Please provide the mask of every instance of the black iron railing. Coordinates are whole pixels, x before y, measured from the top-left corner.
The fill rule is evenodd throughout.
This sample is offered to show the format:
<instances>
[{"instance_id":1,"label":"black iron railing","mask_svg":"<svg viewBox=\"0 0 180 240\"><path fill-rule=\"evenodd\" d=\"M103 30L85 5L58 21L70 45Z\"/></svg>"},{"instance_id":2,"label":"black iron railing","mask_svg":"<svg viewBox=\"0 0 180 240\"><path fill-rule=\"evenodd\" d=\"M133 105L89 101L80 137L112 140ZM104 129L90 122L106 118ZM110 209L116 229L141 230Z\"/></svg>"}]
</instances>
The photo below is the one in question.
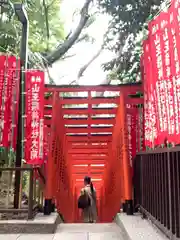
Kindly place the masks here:
<instances>
[{"instance_id":1,"label":"black iron railing","mask_svg":"<svg viewBox=\"0 0 180 240\"><path fill-rule=\"evenodd\" d=\"M142 152L137 155L134 161L134 202L136 209L139 208L141 212L149 218L171 239L180 239L180 147L176 147L172 148L157 149L152 151Z\"/></svg>"},{"instance_id":2,"label":"black iron railing","mask_svg":"<svg viewBox=\"0 0 180 240\"><path fill-rule=\"evenodd\" d=\"M43 191L45 180L42 173L39 168L32 168L26 167L16 168L18 167L11 168L0 168L0 213L4 219L10 219L14 218L21 219L32 219L38 211L43 208ZM18 193L19 197L19 201L18 208L14 206L14 199L16 199L17 190L19 190L14 188L15 178L17 172L20 172L21 178L21 182L20 193Z\"/></svg>"}]
</instances>

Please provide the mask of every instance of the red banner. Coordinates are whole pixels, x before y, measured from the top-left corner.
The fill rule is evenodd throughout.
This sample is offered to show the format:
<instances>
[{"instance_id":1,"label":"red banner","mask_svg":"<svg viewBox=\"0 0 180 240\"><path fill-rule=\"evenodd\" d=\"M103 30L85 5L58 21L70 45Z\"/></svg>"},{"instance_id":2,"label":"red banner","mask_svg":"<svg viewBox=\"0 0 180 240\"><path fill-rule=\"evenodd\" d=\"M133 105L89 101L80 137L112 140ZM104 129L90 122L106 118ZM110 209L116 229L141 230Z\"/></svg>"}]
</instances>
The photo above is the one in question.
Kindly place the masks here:
<instances>
[{"instance_id":1,"label":"red banner","mask_svg":"<svg viewBox=\"0 0 180 240\"><path fill-rule=\"evenodd\" d=\"M14 84L13 97L14 95L12 102L13 100L14 108L14 109L12 117L12 129L13 127L12 136L12 147L15 152L16 150L17 134L18 117L19 103L19 89L20 73L20 60L16 60L16 70L14 74L14 79L13 86Z\"/></svg>"},{"instance_id":2,"label":"red banner","mask_svg":"<svg viewBox=\"0 0 180 240\"><path fill-rule=\"evenodd\" d=\"M12 56L10 56L9 58L8 56L8 61L6 67L7 69L4 76L5 80L3 88L4 88L3 90L4 96L3 100L4 104L3 103L4 109L4 122L3 137L2 142L3 140L3 146L5 147L9 147L8 137L9 133L10 125L11 107L11 103L10 100L12 96L12 86L13 72L15 65L14 67L14 62L16 62L16 58Z\"/></svg>"},{"instance_id":3,"label":"red banner","mask_svg":"<svg viewBox=\"0 0 180 240\"><path fill-rule=\"evenodd\" d=\"M48 127L44 125L44 162L47 163L48 153L48 149L49 145L48 147L49 137L49 131Z\"/></svg>"},{"instance_id":4,"label":"red banner","mask_svg":"<svg viewBox=\"0 0 180 240\"><path fill-rule=\"evenodd\" d=\"M143 56L144 68L144 88L145 132L145 146L153 146L150 135L154 135L153 130L154 115L153 110L155 113L156 119L155 123L157 130L157 140L154 141L155 145L163 144L166 139L173 144L180 144L180 70L180 47L178 44L180 41L180 0L173 0L168 12L161 12L158 17L157 17L149 23L149 37L144 43L144 52ZM149 57L152 67L149 66L148 59ZM147 54L146 48L150 48ZM154 110L150 108L154 105ZM153 72L153 75L147 73L149 73ZM151 102L153 98L154 103ZM152 92L154 92L152 97Z\"/></svg>"},{"instance_id":5,"label":"red banner","mask_svg":"<svg viewBox=\"0 0 180 240\"><path fill-rule=\"evenodd\" d=\"M166 100L167 117L168 121L168 133L167 137L166 137L169 142L175 142L176 140L176 131L175 124L176 126L175 120L177 119L175 109L174 99L173 82L173 76L175 76L174 66L175 64L174 60L173 45L173 36L170 21L170 14L168 13L162 13L160 14L161 24L160 23L161 31L162 48L163 48L162 54L164 61L163 60L164 66L163 64L164 74L164 83L166 94L165 92Z\"/></svg>"},{"instance_id":6,"label":"red banner","mask_svg":"<svg viewBox=\"0 0 180 240\"><path fill-rule=\"evenodd\" d=\"M44 110L44 73L39 71L30 71L26 72L26 92L27 96L26 101L26 117L25 138L26 142L25 143L25 159L27 164L35 165L39 165L43 163L44 159L43 152L44 154L43 143L44 139L43 135L44 129L44 114L43 116Z\"/></svg>"},{"instance_id":7,"label":"red banner","mask_svg":"<svg viewBox=\"0 0 180 240\"><path fill-rule=\"evenodd\" d=\"M157 138L158 134L157 135L158 128L157 123L158 121L157 116L157 112L156 95L155 88L153 80L153 73L152 75L153 70L151 54L150 55L151 50L149 42L149 38L148 40L144 41L143 50L144 48L144 114L145 120L144 125L145 145L149 147L152 147L157 144L158 140Z\"/></svg>"},{"instance_id":8,"label":"red banner","mask_svg":"<svg viewBox=\"0 0 180 240\"><path fill-rule=\"evenodd\" d=\"M150 52L152 63L153 71L152 80L153 92L155 89L154 99L154 103L155 103L154 107L156 115L158 116L156 124L158 132L158 141L154 143L156 144L155 145L163 143L166 136L167 136L168 132L168 123L167 108L166 99L167 95L166 88L166 83L164 79L164 63L163 52L162 41L161 37L162 33L160 30L160 23L161 19L159 15L158 17L149 24L149 31L150 37L149 35L150 45Z\"/></svg>"},{"instance_id":9,"label":"red banner","mask_svg":"<svg viewBox=\"0 0 180 240\"><path fill-rule=\"evenodd\" d=\"M0 146L3 146L3 137L4 121L4 109L3 105L4 107L3 98L3 88L4 82L5 72L6 68L5 68L7 60L7 57L5 56L0 56L0 108L1 106L0 111Z\"/></svg>"},{"instance_id":10,"label":"red banner","mask_svg":"<svg viewBox=\"0 0 180 240\"><path fill-rule=\"evenodd\" d=\"M136 155L137 151L136 150L136 119L137 109L132 107L129 105L127 105L127 124L128 140L129 154L131 170L132 172L132 177L133 175L133 160Z\"/></svg>"},{"instance_id":11,"label":"red banner","mask_svg":"<svg viewBox=\"0 0 180 240\"><path fill-rule=\"evenodd\" d=\"M13 111L15 111L13 97L13 92L15 88L14 84L15 78L14 74L16 70L17 66L16 65L16 57L14 56L0 56L0 99L1 111L0 116L1 126L0 137L1 137L0 141L0 145L4 147L11 147L12 145L12 133Z\"/></svg>"},{"instance_id":12,"label":"red banner","mask_svg":"<svg viewBox=\"0 0 180 240\"><path fill-rule=\"evenodd\" d=\"M15 101L14 96L16 93L16 80L19 84L19 78L16 78L16 71L20 71L16 68L18 68L18 60L13 56L12 56L8 58L8 67L8 81L7 94L7 98L5 104L6 114L5 114L7 121L5 121L4 130L4 141L5 146L10 147L12 147L13 143L14 128L17 127L17 121L15 124L15 120L14 116L16 111L16 108L18 104L15 104ZM7 137L6 135L7 132Z\"/></svg>"},{"instance_id":13,"label":"red banner","mask_svg":"<svg viewBox=\"0 0 180 240\"><path fill-rule=\"evenodd\" d=\"M128 138L129 153L130 165L132 169L133 164L132 166L132 157L133 159L132 154L132 141L131 143L132 133L131 135L132 131L132 121L131 114L128 114L127 112L127 124Z\"/></svg>"},{"instance_id":14,"label":"red banner","mask_svg":"<svg viewBox=\"0 0 180 240\"><path fill-rule=\"evenodd\" d=\"M176 135L173 142L176 144L180 143L180 139L179 141L180 135L180 46L179 48L180 36L179 32L180 30L180 1L175 0L177 1L173 1L171 6L169 10L170 25L171 33L171 52L172 60L173 62L171 66L172 72L172 90L174 102L174 113L175 129Z\"/></svg>"},{"instance_id":15,"label":"red banner","mask_svg":"<svg viewBox=\"0 0 180 240\"><path fill-rule=\"evenodd\" d=\"M148 72L149 68L148 65L149 59L148 61L149 55L149 43L147 39L143 44L143 49L144 53L143 55L143 59L141 59L141 63L143 66L143 68L141 67L142 80L144 84L144 117L145 121L144 123L145 141L145 145L149 147L151 143L150 141L150 137L149 137L151 133L150 124L150 117L149 102L148 87L148 83L149 83L148 79L147 79L149 75Z\"/></svg>"}]
</instances>

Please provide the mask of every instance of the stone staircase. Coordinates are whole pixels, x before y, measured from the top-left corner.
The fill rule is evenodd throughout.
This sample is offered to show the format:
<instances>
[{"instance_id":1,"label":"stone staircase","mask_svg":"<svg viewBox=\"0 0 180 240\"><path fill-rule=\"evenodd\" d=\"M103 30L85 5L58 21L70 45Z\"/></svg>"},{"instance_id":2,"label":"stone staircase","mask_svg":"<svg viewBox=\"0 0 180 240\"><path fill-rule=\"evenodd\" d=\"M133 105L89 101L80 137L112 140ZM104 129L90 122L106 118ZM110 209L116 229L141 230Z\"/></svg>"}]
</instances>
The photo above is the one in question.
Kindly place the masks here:
<instances>
[{"instance_id":1,"label":"stone staircase","mask_svg":"<svg viewBox=\"0 0 180 240\"><path fill-rule=\"evenodd\" d=\"M67 224L63 223L60 217L57 213L53 213L53 214L49 216L45 216L42 214L37 215L34 220L28 221L24 220L20 220L0 221L0 239L3 240L26 240L24 239L42 240L46 239L51 240L57 240L61 239L68 240L142 240L168 240L164 234L152 224L149 220L143 219L139 213L133 216L128 216L122 213L118 214L117 215L113 223L81 224L83 223L75 224Z\"/></svg>"},{"instance_id":2,"label":"stone staircase","mask_svg":"<svg viewBox=\"0 0 180 240\"><path fill-rule=\"evenodd\" d=\"M33 220L1 220L0 223L0 234L10 234L8 233L15 234L21 233L26 234L51 234L55 233L57 227L62 221L60 217L57 213L54 213L49 216L45 216L41 213L38 213Z\"/></svg>"}]
</instances>

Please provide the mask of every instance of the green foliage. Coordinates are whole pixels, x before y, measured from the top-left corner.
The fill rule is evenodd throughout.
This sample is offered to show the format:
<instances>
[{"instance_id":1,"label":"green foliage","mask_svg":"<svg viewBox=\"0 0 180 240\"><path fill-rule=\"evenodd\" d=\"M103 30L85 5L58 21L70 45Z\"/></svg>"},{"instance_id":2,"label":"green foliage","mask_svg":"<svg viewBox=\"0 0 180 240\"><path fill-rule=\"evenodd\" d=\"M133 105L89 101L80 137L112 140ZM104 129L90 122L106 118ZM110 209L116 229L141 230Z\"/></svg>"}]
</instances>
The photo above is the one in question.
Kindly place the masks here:
<instances>
[{"instance_id":1,"label":"green foliage","mask_svg":"<svg viewBox=\"0 0 180 240\"><path fill-rule=\"evenodd\" d=\"M14 154L13 149L9 149L2 147L0 147L0 167L3 166L13 167L14 166L15 156L15 152Z\"/></svg>"},{"instance_id":2,"label":"green foliage","mask_svg":"<svg viewBox=\"0 0 180 240\"><path fill-rule=\"evenodd\" d=\"M9 4L1 7L0 14L0 52L4 52L8 51L13 52L11 51L16 52L18 43L19 41L19 36L18 32L19 26L18 22L15 18L14 20L14 13L13 6L10 4Z\"/></svg>"},{"instance_id":3,"label":"green foliage","mask_svg":"<svg viewBox=\"0 0 180 240\"><path fill-rule=\"evenodd\" d=\"M62 40L64 39L64 33L63 24L60 18L60 0L27 0L24 1L28 15L29 23L29 45L30 51L35 52L40 52L40 53L49 51ZM14 13L13 4L17 2L17 0L10 0L11 5L7 6L1 10L0 19L0 43L1 51L9 51L15 53L19 52L19 46L21 34L21 26Z\"/></svg>"},{"instance_id":4,"label":"green foliage","mask_svg":"<svg viewBox=\"0 0 180 240\"><path fill-rule=\"evenodd\" d=\"M29 192L29 173L30 172L27 171L23 172L22 183L22 188L23 192L27 194L28 196Z\"/></svg>"},{"instance_id":5,"label":"green foliage","mask_svg":"<svg viewBox=\"0 0 180 240\"><path fill-rule=\"evenodd\" d=\"M141 77L140 70L140 59L142 52L142 43L143 39L145 39L147 35L147 31L145 28L139 33L141 34L137 34L136 38L133 37L133 46L131 46L132 39L130 40L130 44L120 57L117 54L117 58L114 59L108 63L104 64L104 68L107 70L110 70L109 76L108 74L109 79L118 79L122 81L120 82L127 82L125 83L140 81ZM112 68L113 65L113 70Z\"/></svg>"},{"instance_id":6,"label":"green foliage","mask_svg":"<svg viewBox=\"0 0 180 240\"><path fill-rule=\"evenodd\" d=\"M34 0L27 0L27 8L28 16L30 24L30 34L29 43L30 49L34 52L45 52L50 50L61 41L64 39L64 33L63 24L60 18L60 1L58 0L44 0L40 1Z\"/></svg>"},{"instance_id":7,"label":"green foliage","mask_svg":"<svg viewBox=\"0 0 180 240\"><path fill-rule=\"evenodd\" d=\"M126 82L135 82L139 78L140 56L142 51L141 48L142 40L146 37L147 33L146 26L147 28L147 22L159 11L161 3L165 1L162 0L98 0L100 5L105 13L109 13L112 17L113 26L109 32L107 36L106 43L106 47L112 51L116 52L116 57L111 61L103 65L104 70L110 71L113 70L113 72L109 74L108 78L112 77L120 80Z\"/></svg>"}]
</instances>

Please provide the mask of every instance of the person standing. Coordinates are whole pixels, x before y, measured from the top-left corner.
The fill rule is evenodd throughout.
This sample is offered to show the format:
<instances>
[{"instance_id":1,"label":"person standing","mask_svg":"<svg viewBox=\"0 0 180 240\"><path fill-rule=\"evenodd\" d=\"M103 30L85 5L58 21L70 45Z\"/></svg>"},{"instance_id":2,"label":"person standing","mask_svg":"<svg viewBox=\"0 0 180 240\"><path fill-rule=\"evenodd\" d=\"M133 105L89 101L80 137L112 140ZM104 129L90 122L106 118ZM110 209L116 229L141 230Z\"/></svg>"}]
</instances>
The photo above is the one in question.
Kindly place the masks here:
<instances>
[{"instance_id":1,"label":"person standing","mask_svg":"<svg viewBox=\"0 0 180 240\"><path fill-rule=\"evenodd\" d=\"M90 202L89 206L83 209L82 208L82 213L83 219L85 223L96 223L97 219L97 214L96 197L96 191L94 187L90 177L86 176L84 179L84 186L81 190L81 195L86 194L88 198L89 196Z\"/></svg>"}]
</instances>

